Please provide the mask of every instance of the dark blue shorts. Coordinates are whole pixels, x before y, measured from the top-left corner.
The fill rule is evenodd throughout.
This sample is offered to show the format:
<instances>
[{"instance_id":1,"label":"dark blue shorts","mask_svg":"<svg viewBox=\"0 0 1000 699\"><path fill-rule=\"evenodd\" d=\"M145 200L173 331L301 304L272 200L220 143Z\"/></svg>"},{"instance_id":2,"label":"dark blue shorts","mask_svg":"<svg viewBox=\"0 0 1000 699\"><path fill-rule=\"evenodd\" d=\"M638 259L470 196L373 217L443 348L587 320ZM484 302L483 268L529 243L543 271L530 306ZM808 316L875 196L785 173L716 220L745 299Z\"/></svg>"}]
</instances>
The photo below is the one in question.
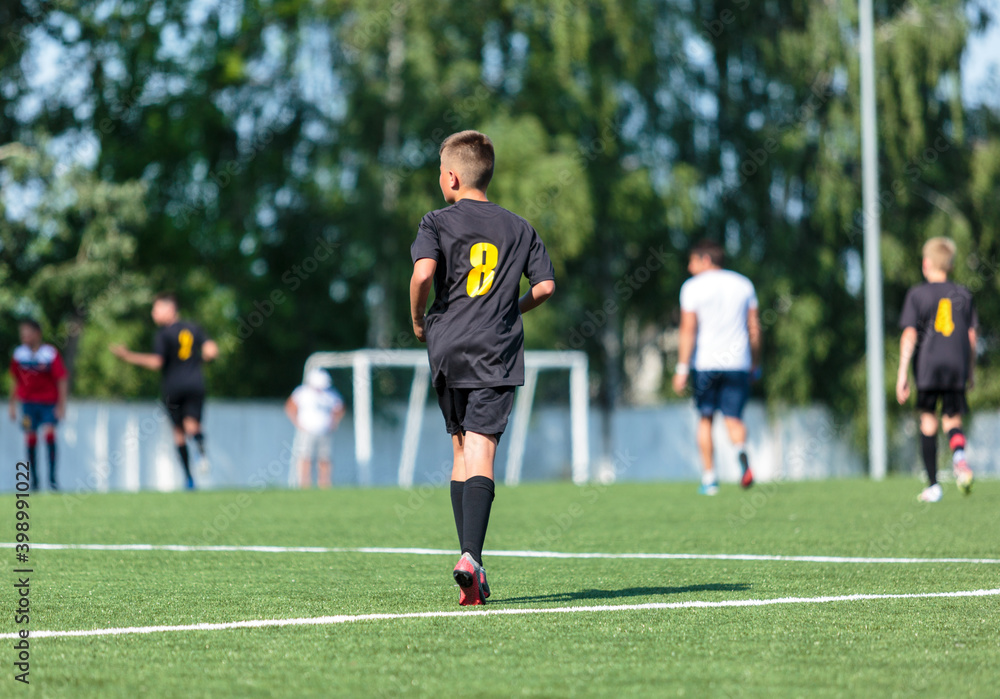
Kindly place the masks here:
<instances>
[{"instance_id":1,"label":"dark blue shorts","mask_svg":"<svg viewBox=\"0 0 1000 699\"><path fill-rule=\"evenodd\" d=\"M721 411L724 416L741 419L743 411L749 396L750 386L750 373L746 371L695 371L692 376L695 402L701 417L712 417L716 411Z\"/></svg>"},{"instance_id":2,"label":"dark blue shorts","mask_svg":"<svg viewBox=\"0 0 1000 699\"><path fill-rule=\"evenodd\" d=\"M22 426L25 432L36 432L39 427L44 424L50 424L54 426L58 422L55 415L55 410L56 404L38 403L22 403Z\"/></svg>"}]
</instances>

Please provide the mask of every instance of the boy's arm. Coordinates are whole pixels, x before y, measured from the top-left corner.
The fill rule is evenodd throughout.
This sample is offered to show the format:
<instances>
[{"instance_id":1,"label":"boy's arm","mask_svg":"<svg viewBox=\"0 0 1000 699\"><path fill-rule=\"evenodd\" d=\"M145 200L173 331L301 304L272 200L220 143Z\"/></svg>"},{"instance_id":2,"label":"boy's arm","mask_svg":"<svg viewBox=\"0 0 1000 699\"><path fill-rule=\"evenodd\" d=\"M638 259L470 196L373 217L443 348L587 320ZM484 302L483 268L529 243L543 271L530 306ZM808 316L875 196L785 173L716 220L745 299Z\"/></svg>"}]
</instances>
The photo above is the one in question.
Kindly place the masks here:
<instances>
[{"instance_id":1,"label":"boy's arm","mask_svg":"<svg viewBox=\"0 0 1000 699\"><path fill-rule=\"evenodd\" d=\"M437 265L437 260L428 258L420 258L414 264L414 268L410 283L410 302L411 318L415 335L420 342L426 342L424 330L424 318L426 313L427 303Z\"/></svg>"},{"instance_id":2,"label":"boy's arm","mask_svg":"<svg viewBox=\"0 0 1000 699\"><path fill-rule=\"evenodd\" d=\"M749 308L747 314L747 328L752 360L751 373L754 373L761 365L761 331L758 308Z\"/></svg>"},{"instance_id":3,"label":"boy's arm","mask_svg":"<svg viewBox=\"0 0 1000 699\"><path fill-rule=\"evenodd\" d=\"M293 426L298 428L297 417L298 409L296 404L292 397L290 397L285 401L284 409Z\"/></svg>"},{"instance_id":4,"label":"boy's arm","mask_svg":"<svg viewBox=\"0 0 1000 699\"><path fill-rule=\"evenodd\" d=\"M163 364L163 359L159 354L134 352L129 350L124 345L112 345L110 348L111 352L120 359L128 363L155 371L161 369Z\"/></svg>"},{"instance_id":5,"label":"boy's arm","mask_svg":"<svg viewBox=\"0 0 1000 699\"><path fill-rule=\"evenodd\" d=\"M11 381L11 385L9 399L9 413L11 421L16 421L17 417L17 401L16 392L18 384L17 376L12 369L13 380Z\"/></svg>"},{"instance_id":6,"label":"boy's arm","mask_svg":"<svg viewBox=\"0 0 1000 699\"><path fill-rule=\"evenodd\" d=\"M977 355L977 333L975 328L970 328L969 333L969 341L970 349L969 366L967 384L967 389L971 390L975 387L974 376L975 362Z\"/></svg>"},{"instance_id":7,"label":"boy's arm","mask_svg":"<svg viewBox=\"0 0 1000 699\"><path fill-rule=\"evenodd\" d=\"M64 376L57 380L58 400L55 409L55 417L60 420L64 418L67 404L69 387L69 380L68 376Z\"/></svg>"},{"instance_id":8,"label":"boy's arm","mask_svg":"<svg viewBox=\"0 0 1000 699\"><path fill-rule=\"evenodd\" d=\"M675 393L682 394L685 389L690 371L689 364L694 349L697 326L697 314L693 311L686 311L682 310L679 331L678 361L672 383Z\"/></svg>"},{"instance_id":9,"label":"boy's arm","mask_svg":"<svg viewBox=\"0 0 1000 699\"><path fill-rule=\"evenodd\" d=\"M555 284L554 280L546 280L533 285L524 295L520 297L518 304L520 312L522 315L539 306L547 300L554 294L555 288Z\"/></svg>"},{"instance_id":10,"label":"boy's arm","mask_svg":"<svg viewBox=\"0 0 1000 699\"><path fill-rule=\"evenodd\" d=\"M901 405L908 400L910 393L910 389L908 377L909 367L911 361L916 347L918 336L917 331L915 327L906 327L901 334L900 345L900 361L897 378L896 391L897 402Z\"/></svg>"}]
</instances>

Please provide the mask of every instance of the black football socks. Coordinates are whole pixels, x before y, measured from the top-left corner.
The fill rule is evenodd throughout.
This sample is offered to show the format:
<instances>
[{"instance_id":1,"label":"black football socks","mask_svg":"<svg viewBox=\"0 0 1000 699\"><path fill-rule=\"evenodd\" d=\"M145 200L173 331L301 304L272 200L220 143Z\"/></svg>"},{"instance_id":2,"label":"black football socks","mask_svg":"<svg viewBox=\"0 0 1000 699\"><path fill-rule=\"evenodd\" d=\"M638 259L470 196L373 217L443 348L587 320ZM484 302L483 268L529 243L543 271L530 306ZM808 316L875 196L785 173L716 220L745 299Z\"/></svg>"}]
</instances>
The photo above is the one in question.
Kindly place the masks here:
<instances>
[{"instance_id":1,"label":"black football socks","mask_svg":"<svg viewBox=\"0 0 1000 699\"><path fill-rule=\"evenodd\" d=\"M204 435L200 432L196 433L198 434L193 435L193 440L194 440L200 456L204 457L205 455Z\"/></svg>"},{"instance_id":2,"label":"black football socks","mask_svg":"<svg viewBox=\"0 0 1000 699\"><path fill-rule=\"evenodd\" d=\"M925 435L921 434L921 443L923 459L929 481L929 485L934 486L937 482L937 435Z\"/></svg>"},{"instance_id":3,"label":"black football socks","mask_svg":"<svg viewBox=\"0 0 1000 699\"><path fill-rule=\"evenodd\" d=\"M177 447L178 452L180 457L184 473L189 482L192 478L190 470L190 462L189 450L186 443Z\"/></svg>"},{"instance_id":4,"label":"black football socks","mask_svg":"<svg viewBox=\"0 0 1000 699\"><path fill-rule=\"evenodd\" d=\"M741 465L742 473L745 473L749 468L748 457L744 446L741 445L738 449L738 457L740 465Z\"/></svg>"},{"instance_id":5,"label":"black football socks","mask_svg":"<svg viewBox=\"0 0 1000 699\"><path fill-rule=\"evenodd\" d=\"M462 499L463 505L463 527L462 552L471 554L477 563L482 566L482 554L491 508L495 493L494 481L484 476L475 476L465 481Z\"/></svg>"},{"instance_id":6,"label":"black football socks","mask_svg":"<svg viewBox=\"0 0 1000 699\"><path fill-rule=\"evenodd\" d=\"M56 473L56 446L55 435L53 434L46 438L46 443L48 455L49 473L49 481L51 490L57 490Z\"/></svg>"},{"instance_id":7,"label":"black football socks","mask_svg":"<svg viewBox=\"0 0 1000 699\"><path fill-rule=\"evenodd\" d=\"M38 469L36 461L37 446L37 442L34 435L30 435L27 439L27 453L29 469L30 481L32 490L37 490L38 486L38 476L37 478Z\"/></svg>"},{"instance_id":8,"label":"black football socks","mask_svg":"<svg viewBox=\"0 0 1000 699\"><path fill-rule=\"evenodd\" d=\"M452 480L450 484L450 488L451 500L457 533L460 547L462 547L464 535L463 498L465 482Z\"/></svg>"}]
</instances>

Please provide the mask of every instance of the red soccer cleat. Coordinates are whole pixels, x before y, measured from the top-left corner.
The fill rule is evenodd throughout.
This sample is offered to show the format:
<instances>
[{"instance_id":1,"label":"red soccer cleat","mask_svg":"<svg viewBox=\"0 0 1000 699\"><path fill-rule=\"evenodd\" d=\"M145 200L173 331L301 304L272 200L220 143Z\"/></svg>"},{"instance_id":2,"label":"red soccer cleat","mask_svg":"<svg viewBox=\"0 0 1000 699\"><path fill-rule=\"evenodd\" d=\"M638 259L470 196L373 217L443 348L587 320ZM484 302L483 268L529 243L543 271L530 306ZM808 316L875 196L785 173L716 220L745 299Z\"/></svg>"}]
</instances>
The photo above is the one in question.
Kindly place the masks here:
<instances>
[{"instance_id":1,"label":"red soccer cleat","mask_svg":"<svg viewBox=\"0 0 1000 699\"><path fill-rule=\"evenodd\" d=\"M754 481L753 477L752 472L749 466L746 466L743 470L742 478L741 483L742 488L746 489L752 486Z\"/></svg>"},{"instance_id":2,"label":"red soccer cleat","mask_svg":"<svg viewBox=\"0 0 1000 699\"><path fill-rule=\"evenodd\" d=\"M481 605L485 603L481 588L483 578L480 574L481 570L469 553L464 553L455 567L452 575L460 588L460 606Z\"/></svg>"},{"instance_id":3,"label":"red soccer cleat","mask_svg":"<svg viewBox=\"0 0 1000 699\"><path fill-rule=\"evenodd\" d=\"M490 597L491 593L487 580L484 567L480 565L479 569L480 573L480 586L481 594L485 604L485 599Z\"/></svg>"}]
</instances>

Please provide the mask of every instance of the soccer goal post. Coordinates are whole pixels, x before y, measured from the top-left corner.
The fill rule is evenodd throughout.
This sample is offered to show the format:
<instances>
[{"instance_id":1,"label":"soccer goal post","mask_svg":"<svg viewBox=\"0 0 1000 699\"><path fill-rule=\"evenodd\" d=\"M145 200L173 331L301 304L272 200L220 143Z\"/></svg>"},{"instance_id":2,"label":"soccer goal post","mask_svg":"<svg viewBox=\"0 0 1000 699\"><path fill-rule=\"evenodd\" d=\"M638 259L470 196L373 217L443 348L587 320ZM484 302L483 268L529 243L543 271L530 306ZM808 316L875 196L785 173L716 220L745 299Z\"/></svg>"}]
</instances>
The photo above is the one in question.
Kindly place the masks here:
<instances>
[{"instance_id":1,"label":"soccer goal post","mask_svg":"<svg viewBox=\"0 0 1000 699\"><path fill-rule=\"evenodd\" d=\"M413 368L413 376L403 430L402 448L398 470L398 485L412 488L430 380L427 352L422 350L393 350L363 349L349 352L320 352L312 354L305 363L303 375L316 368L333 369L350 369L352 374L355 451L359 485L371 485L371 465L373 453L373 410L372 369L377 367L388 368ZM589 480L589 429L588 358L582 351L525 351L525 385L518 388L510 426L505 481L506 485L517 485L520 481L538 373L543 370L569 370L571 450L571 472L574 483L583 484Z\"/></svg>"}]
</instances>

